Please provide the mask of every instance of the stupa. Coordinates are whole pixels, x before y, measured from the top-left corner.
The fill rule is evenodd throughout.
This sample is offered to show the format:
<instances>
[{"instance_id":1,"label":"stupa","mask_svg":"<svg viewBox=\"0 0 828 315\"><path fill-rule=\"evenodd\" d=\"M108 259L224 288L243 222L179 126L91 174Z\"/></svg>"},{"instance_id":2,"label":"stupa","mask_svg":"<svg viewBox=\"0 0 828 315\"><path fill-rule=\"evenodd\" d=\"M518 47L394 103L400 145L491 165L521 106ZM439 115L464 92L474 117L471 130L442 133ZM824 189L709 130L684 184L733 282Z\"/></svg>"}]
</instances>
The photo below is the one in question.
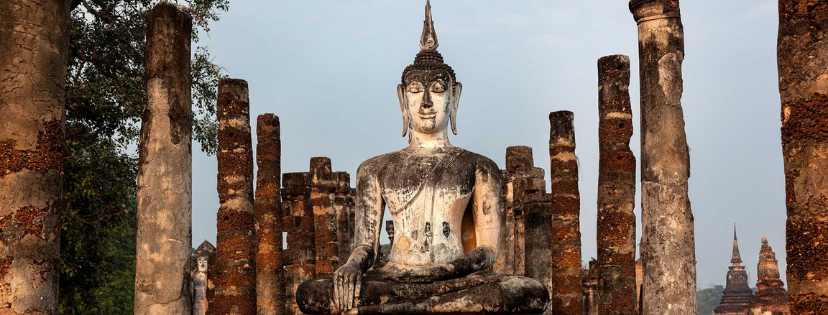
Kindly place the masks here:
<instances>
[{"instance_id":1,"label":"stupa","mask_svg":"<svg viewBox=\"0 0 828 315\"><path fill-rule=\"evenodd\" d=\"M787 292L784 287L784 283L780 279L780 275L778 267L778 262L772 249L768 244L767 238L763 235L758 268L758 277L757 286L758 290L752 299L748 308L750 315L786 315L790 314L788 302Z\"/></svg>"},{"instance_id":2,"label":"stupa","mask_svg":"<svg viewBox=\"0 0 828 315\"><path fill-rule=\"evenodd\" d=\"M732 257L731 261L732 265L727 272L727 278L726 287L721 301L719 305L715 310L715 314L732 315L742 315L746 314L746 308L750 303L753 293L748 284L747 274L741 260L738 245L735 226L734 227L734 233Z\"/></svg>"}]
</instances>

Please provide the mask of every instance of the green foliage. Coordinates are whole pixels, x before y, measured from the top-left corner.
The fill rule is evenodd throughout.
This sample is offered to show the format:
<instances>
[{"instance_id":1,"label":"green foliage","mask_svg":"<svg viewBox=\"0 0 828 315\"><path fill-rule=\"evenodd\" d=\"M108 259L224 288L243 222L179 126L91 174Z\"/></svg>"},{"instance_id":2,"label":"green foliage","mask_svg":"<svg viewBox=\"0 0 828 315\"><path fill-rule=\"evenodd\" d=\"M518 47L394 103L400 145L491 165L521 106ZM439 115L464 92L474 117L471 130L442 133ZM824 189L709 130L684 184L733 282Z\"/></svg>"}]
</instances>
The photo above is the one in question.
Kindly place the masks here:
<instances>
[{"instance_id":1,"label":"green foliage","mask_svg":"<svg viewBox=\"0 0 828 315\"><path fill-rule=\"evenodd\" d=\"M135 149L139 138L140 120L146 100L143 82L146 22L146 13L160 0L73 0L72 20L66 91L66 126L67 154L65 161L64 209L62 215L60 298L60 314L133 314L135 264L137 160ZM222 77L222 68L213 63L207 47L196 47L193 52L192 66L193 126L193 139L199 142L205 152L215 153L217 125L215 118L216 84ZM181 0L194 18L193 40L197 45L199 32L209 31L208 24L219 19L218 13L228 9L228 0Z\"/></svg>"},{"instance_id":2,"label":"green foliage","mask_svg":"<svg viewBox=\"0 0 828 315\"><path fill-rule=\"evenodd\" d=\"M713 285L712 287L697 291L697 305L698 303L697 313L700 315L714 315L714 309L718 306L721 299L723 295L724 286L720 285Z\"/></svg>"}]
</instances>

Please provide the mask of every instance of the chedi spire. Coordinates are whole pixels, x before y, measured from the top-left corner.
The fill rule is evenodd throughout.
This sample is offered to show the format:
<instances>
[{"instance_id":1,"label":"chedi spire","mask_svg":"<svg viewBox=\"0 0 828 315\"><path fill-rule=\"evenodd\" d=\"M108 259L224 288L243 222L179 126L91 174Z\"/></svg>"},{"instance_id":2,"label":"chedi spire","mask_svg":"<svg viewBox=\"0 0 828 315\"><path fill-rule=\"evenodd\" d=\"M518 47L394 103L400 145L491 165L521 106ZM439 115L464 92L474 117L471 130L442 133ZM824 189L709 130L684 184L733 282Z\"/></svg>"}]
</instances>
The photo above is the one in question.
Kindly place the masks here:
<instances>
[{"instance_id":1,"label":"chedi spire","mask_svg":"<svg viewBox=\"0 0 828 315\"><path fill-rule=\"evenodd\" d=\"M738 246L738 242L736 232L736 228L734 223L734 230L733 247L731 263L735 265L740 265L741 263L740 254Z\"/></svg>"},{"instance_id":2,"label":"chedi spire","mask_svg":"<svg viewBox=\"0 0 828 315\"><path fill-rule=\"evenodd\" d=\"M748 284L747 274L743 265L741 267L741 262L735 228L734 224L734 234L732 258L731 260L732 264L727 273L727 278L726 287L722 298L719 305L715 310L715 314L736 315L745 315L745 310L751 300L753 293Z\"/></svg>"},{"instance_id":3,"label":"chedi spire","mask_svg":"<svg viewBox=\"0 0 828 315\"><path fill-rule=\"evenodd\" d=\"M758 272L758 280L756 285L758 289L755 295L751 300L749 307L750 314L767 314L765 313L785 315L790 314L787 298L787 293L784 287L784 283L780 280L780 276L778 266L778 262L772 249L768 244L767 238L763 235L759 260L757 268Z\"/></svg>"}]
</instances>

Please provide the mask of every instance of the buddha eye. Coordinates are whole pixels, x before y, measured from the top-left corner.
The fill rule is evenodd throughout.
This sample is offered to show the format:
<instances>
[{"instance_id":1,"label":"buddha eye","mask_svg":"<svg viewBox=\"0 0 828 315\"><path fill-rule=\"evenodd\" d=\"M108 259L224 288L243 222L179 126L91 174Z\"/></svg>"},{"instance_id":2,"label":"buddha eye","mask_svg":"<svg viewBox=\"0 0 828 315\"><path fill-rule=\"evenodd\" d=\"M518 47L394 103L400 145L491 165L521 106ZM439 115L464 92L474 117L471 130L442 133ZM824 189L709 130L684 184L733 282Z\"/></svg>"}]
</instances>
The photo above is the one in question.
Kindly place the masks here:
<instances>
[{"instance_id":1,"label":"buddha eye","mask_svg":"<svg viewBox=\"0 0 828 315\"><path fill-rule=\"evenodd\" d=\"M435 82L432 86L431 91L437 93L441 93L445 92L445 85L440 82Z\"/></svg>"},{"instance_id":2,"label":"buddha eye","mask_svg":"<svg viewBox=\"0 0 828 315\"><path fill-rule=\"evenodd\" d=\"M409 84L407 88L408 92L413 93L419 93L423 92L423 85L418 82L413 82Z\"/></svg>"}]
</instances>

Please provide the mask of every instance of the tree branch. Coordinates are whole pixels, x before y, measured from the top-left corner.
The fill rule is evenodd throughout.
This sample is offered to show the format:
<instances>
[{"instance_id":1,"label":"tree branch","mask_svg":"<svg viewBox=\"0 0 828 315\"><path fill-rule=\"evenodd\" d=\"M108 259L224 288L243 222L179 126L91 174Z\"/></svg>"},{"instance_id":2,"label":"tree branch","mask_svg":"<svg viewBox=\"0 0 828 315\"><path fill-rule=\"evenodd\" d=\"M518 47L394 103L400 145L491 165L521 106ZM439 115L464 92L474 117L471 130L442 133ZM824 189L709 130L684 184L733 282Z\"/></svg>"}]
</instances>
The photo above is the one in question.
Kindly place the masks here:
<instances>
[{"instance_id":1,"label":"tree branch","mask_svg":"<svg viewBox=\"0 0 828 315\"><path fill-rule=\"evenodd\" d=\"M96 10L85 0L80 0L80 1L87 10L87 11L96 16L104 20L108 23L114 23L116 19L115 17L107 14L104 14Z\"/></svg>"}]
</instances>

